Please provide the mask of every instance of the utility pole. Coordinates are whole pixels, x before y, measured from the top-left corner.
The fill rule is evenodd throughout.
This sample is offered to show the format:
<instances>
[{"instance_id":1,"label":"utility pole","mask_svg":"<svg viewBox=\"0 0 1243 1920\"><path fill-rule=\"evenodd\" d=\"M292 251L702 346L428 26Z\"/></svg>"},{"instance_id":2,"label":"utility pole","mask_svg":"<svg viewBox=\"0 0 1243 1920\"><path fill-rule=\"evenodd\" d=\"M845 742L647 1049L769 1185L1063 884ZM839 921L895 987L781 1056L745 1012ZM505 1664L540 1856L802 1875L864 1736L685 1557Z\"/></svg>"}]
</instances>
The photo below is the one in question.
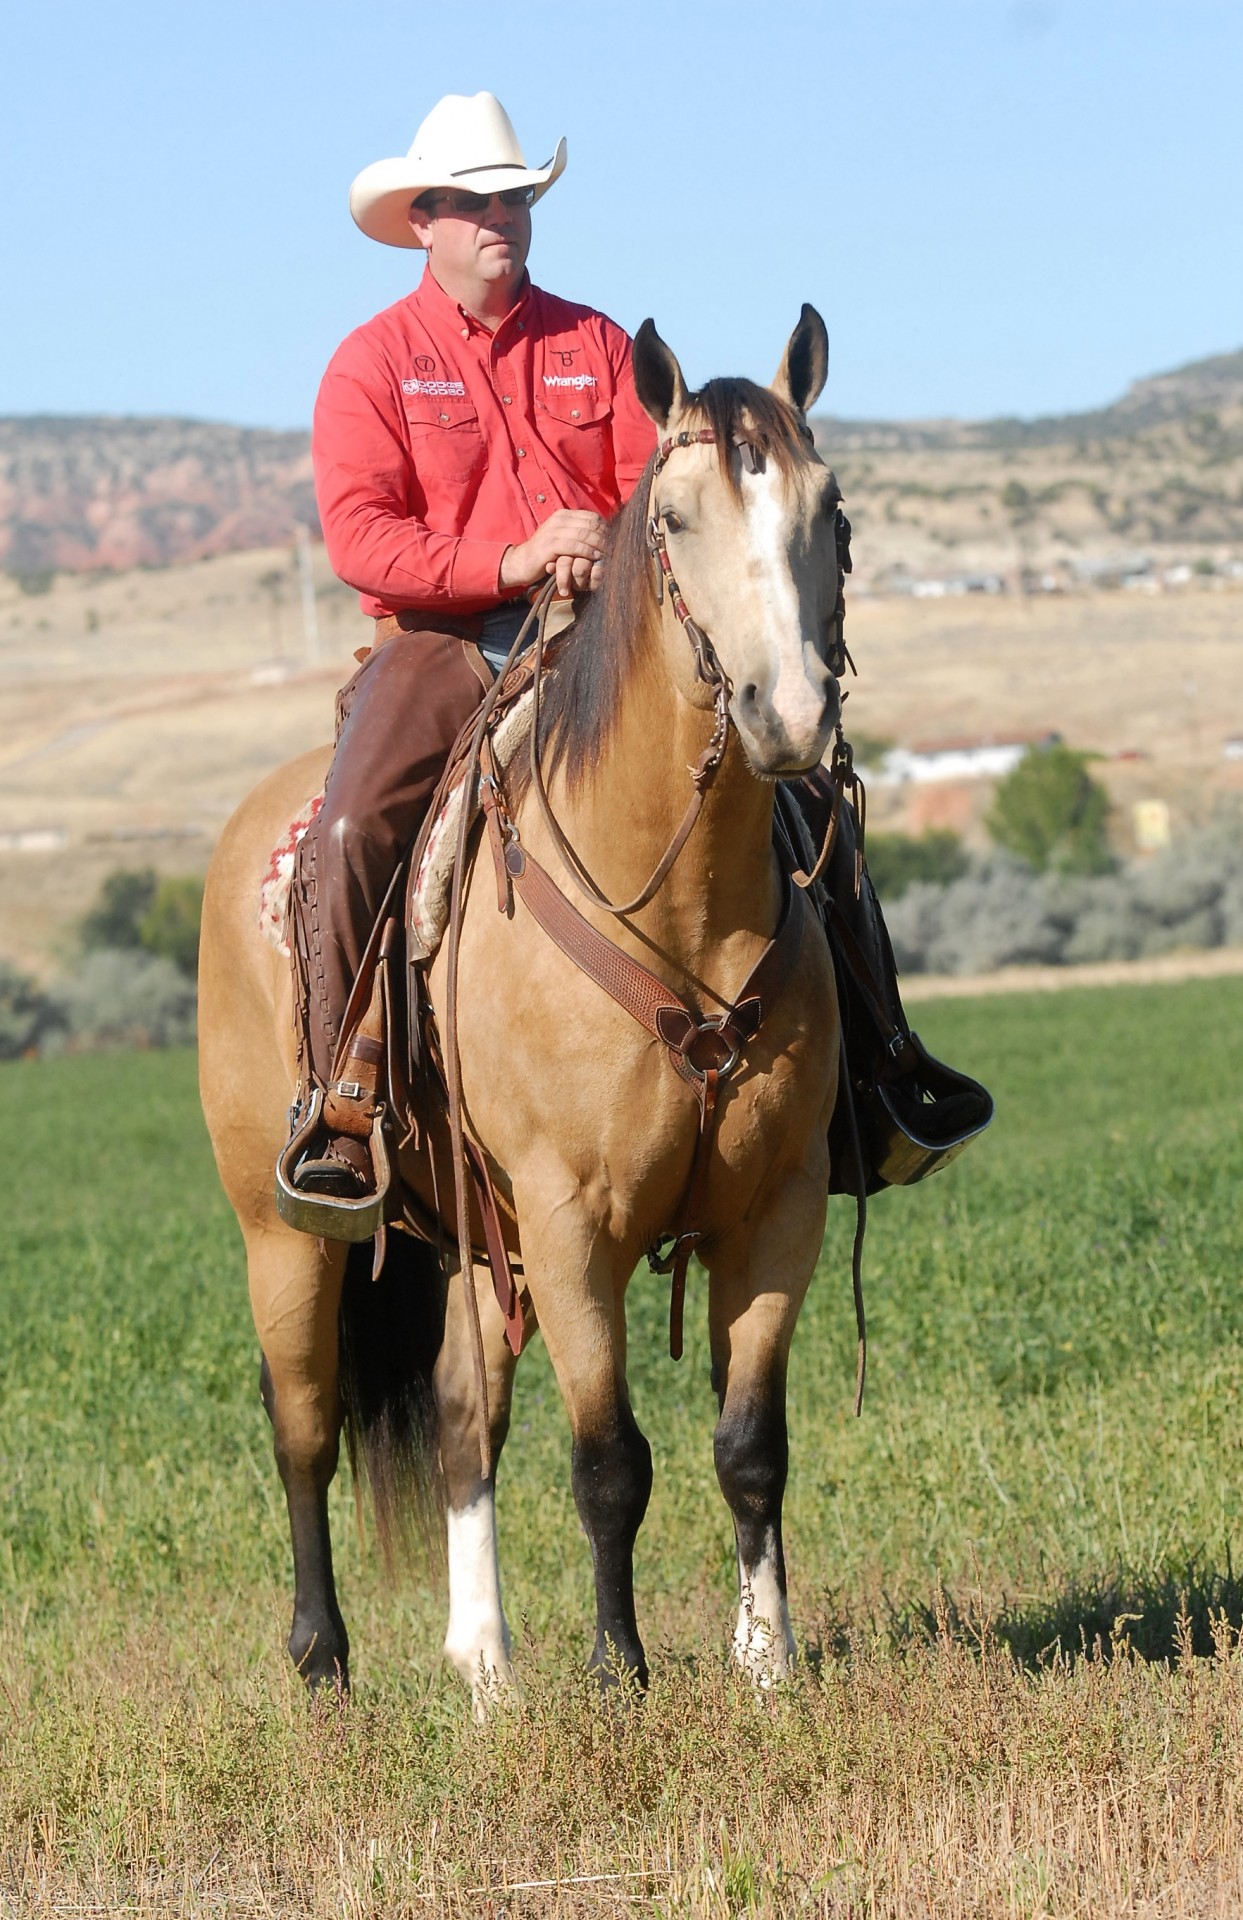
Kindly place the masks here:
<instances>
[{"instance_id":1,"label":"utility pole","mask_svg":"<svg viewBox=\"0 0 1243 1920\"><path fill-rule=\"evenodd\" d=\"M318 666L320 658L319 632L312 563L312 552L309 531L299 524L297 531L296 546L301 592L306 663L312 667Z\"/></svg>"}]
</instances>

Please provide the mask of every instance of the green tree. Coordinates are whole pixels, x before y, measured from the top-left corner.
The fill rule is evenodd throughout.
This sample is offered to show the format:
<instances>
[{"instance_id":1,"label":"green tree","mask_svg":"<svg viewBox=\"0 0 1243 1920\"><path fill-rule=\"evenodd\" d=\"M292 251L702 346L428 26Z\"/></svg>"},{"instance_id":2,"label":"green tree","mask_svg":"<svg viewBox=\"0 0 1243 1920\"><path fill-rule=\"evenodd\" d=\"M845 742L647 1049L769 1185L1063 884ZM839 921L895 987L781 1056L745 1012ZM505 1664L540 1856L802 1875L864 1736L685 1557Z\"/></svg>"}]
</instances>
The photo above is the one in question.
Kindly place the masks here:
<instances>
[{"instance_id":1,"label":"green tree","mask_svg":"<svg viewBox=\"0 0 1243 1920\"><path fill-rule=\"evenodd\" d=\"M1038 871L1050 870L1082 874L1109 872L1115 864L1104 833L1110 805L1107 793L1088 771L1089 755L1056 742L1048 747L1029 749L1017 767L998 786L985 825L993 840Z\"/></svg>"},{"instance_id":2,"label":"green tree","mask_svg":"<svg viewBox=\"0 0 1243 1920\"><path fill-rule=\"evenodd\" d=\"M89 951L104 949L126 950L140 948L143 944L141 925L155 898L158 883L155 871L151 867L138 870L117 870L105 877L95 903L81 923L82 945Z\"/></svg>"},{"instance_id":3,"label":"green tree","mask_svg":"<svg viewBox=\"0 0 1243 1920\"><path fill-rule=\"evenodd\" d=\"M160 879L152 868L117 871L105 877L94 905L81 923L82 945L89 952L142 950L170 960L184 974L191 977L196 973L203 888L202 879L196 876L170 876Z\"/></svg>"},{"instance_id":4,"label":"green tree","mask_svg":"<svg viewBox=\"0 0 1243 1920\"><path fill-rule=\"evenodd\" d=\"M9 960L0 958L0 1060L19 1058L36 1048L44 1033L58 1023L47 998L32 978L22 973Z\"/></svg>"},{"instance_id":5,"label":"green tree","mask_svg":"<svg viewBox=\"0 0 1243 1920\"><path fill-rule=\"evenodd\" d=\"M148 951L171 960L183 974L193 977L196 972L204 881L198 876L172 876L160 880L138 929L140 944Z\"/></svg>"}]
</instances>

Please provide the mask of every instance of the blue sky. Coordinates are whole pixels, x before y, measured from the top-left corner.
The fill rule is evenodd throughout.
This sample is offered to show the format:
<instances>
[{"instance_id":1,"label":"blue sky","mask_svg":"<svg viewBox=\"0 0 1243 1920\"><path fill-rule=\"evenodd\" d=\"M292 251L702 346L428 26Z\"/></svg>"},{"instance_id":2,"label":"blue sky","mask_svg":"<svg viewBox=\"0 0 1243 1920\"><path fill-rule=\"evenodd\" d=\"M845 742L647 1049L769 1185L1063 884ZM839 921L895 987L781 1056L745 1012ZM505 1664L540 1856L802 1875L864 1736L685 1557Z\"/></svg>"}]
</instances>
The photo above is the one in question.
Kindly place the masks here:
<instances>
[{"instance_id":1,"label":"blue sky","mask_svg":"<svg viewBox=\"0 0 1243 1920\"><path fill-rule=\"evenodd\" d=\"M846 416L1033 414L1103 404L1136 377L1243 344L1243 8L1234 0L766 0L597 1L479 0L471 6L368 0L213 0L211 7L25 3L8 9L0 54L0 412L167 413L286 427L306 424L326 358L349 328L409 290L421 256L381 248L355 231L345 205L350 178L370 160L405 151L424 112L442 92L492 88L507 105L533 163L568 135L570 168L537 211L533 272L542 285L602 307L631 328L650 312L694 381L722 371L770 378L803 298L823 311L833 340L829 407Z\"/></svg>"}]
</instances>

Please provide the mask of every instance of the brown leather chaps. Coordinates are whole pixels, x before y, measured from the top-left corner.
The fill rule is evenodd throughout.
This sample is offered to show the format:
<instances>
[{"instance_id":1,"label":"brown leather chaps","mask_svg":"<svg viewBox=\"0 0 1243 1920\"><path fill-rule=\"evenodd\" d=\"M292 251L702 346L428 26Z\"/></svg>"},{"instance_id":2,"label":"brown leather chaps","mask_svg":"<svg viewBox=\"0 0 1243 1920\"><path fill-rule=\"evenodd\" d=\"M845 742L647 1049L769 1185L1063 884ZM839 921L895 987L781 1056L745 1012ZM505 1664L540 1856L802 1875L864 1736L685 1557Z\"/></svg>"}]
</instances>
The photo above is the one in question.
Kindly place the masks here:
<instances>
[{"instance_id":1,"label":"brown leather chaps","mask_svg":"<svg viewBox=\"0 0 1243 1920\"><path fill-rule=\"evenodd\" d=\"M415 837L455 739L491 683L492 674L471 641L479 622L405 614L378 624L377 644L338 696L336 748L327 777L323 806L299 846L292 901L308 972L311 1067L321 1083L329 1081L343 1013L367 941L398 862Z\"/></svg>"}]
</instances>

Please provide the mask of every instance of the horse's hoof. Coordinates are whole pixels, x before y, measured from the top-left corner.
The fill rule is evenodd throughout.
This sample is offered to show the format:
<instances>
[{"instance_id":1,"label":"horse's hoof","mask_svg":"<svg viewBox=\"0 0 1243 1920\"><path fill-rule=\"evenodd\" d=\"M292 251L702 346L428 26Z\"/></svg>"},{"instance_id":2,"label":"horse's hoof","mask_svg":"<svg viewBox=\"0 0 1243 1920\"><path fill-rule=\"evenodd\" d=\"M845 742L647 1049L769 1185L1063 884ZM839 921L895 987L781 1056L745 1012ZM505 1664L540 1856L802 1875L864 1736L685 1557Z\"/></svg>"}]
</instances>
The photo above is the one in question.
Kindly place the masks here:
<instances>
[{"instance_id":1,"label":"horse's hoof","mask_svg":"<svg viewBox=\"0 0 1243 1920\"><path fill-rule=\"evenodd\" d=\"M348 1645L343 1630L335 1645L328 1635L316 1633L301 1634L294 1630L289 1639L288 1650L293 1664L313 1696L329 1699L334 1695L342 1701L348 1699L350 1692Z\"/></svg>"},{"instance_id":2,"label":"horse's hoof","mask_svg":"<svg viewBox=\"0 0 1243 1920\"><path fill-rule=\"evenodd\" d=\"M649 1681L647 1662L640 1651L634 1658L625 1655L610 1641L603 1653L595 1652L589 1666L589 1672L609 1705L615 1709L625 1709L645 1699Z\"/></svg>"}]
</instances>

